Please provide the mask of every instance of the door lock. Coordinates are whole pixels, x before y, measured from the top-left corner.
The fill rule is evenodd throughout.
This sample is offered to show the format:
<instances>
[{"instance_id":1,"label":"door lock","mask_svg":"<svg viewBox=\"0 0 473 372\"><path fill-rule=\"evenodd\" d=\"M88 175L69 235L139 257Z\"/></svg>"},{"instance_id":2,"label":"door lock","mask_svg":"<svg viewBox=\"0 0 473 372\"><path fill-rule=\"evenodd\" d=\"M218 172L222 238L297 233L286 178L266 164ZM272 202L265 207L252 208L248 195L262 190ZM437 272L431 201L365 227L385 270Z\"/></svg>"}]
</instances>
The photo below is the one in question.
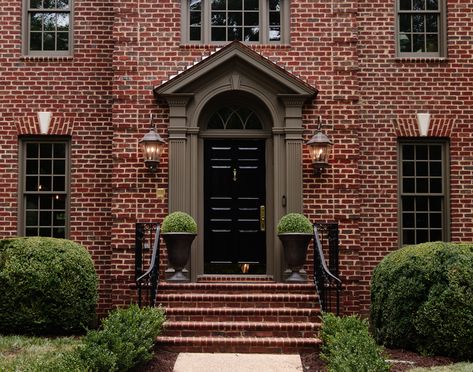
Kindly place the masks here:
<instances>
[{"instance_id":1,"label":"door lock","mask_svg":"<svg viewBox=\"0 0 473 372\"><path fill-rule=\"evenodd\" d=\"M260 231L265 231L266 227L265 216L265 207L266 206L262 205L260 207Z\"/></svg>"}]
</instances>

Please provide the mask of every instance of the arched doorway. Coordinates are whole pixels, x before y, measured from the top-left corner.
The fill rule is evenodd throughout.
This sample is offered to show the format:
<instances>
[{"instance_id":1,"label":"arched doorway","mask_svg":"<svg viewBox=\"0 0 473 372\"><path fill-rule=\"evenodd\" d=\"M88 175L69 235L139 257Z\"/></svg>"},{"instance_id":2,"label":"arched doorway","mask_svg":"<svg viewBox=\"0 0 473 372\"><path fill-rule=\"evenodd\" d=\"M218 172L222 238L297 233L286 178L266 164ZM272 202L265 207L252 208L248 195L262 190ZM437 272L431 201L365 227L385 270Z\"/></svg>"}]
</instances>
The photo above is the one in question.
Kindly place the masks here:
<instances>
[{"instance_id":1,"label":"arched doorway","mask_svg":"<svg viewBox=\"0 0 473 372\"><path fill-rule=\"evenodd\" d=\"M266 230L267 220L272 220L272 153L266 149L271 147L271 118L264 104L254 95L241 91L233 91L219 94L209 101L202 112L199 122L200 128L200 144L203 148L202 167L203 196L201 203L203 226L202 242L204 259L203 274L267 274L267 259L273 252L267 248L272 246L272 235Z\"/></svg>"}]
</instances>

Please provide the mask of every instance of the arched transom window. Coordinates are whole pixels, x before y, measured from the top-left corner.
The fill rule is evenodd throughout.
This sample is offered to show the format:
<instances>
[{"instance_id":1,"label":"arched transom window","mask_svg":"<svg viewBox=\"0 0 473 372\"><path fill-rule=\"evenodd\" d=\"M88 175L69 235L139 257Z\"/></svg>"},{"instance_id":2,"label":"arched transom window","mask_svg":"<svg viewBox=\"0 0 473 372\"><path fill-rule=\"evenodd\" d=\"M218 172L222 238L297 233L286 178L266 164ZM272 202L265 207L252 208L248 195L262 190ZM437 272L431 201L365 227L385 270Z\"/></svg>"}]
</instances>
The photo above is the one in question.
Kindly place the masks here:
<instances>
[{"instance_id":1,"label":"arched transom window","mask_svg":"<svg viewBox=\"0 0 473 372\"><path fill-rule=\"evenodd\" d=\"M254 112L250 109L242 107L231 106L227 106L217 110L210 118L208 122L207 129L226 129L224 130L233 129L263 129L261 122Z\"/></svg>"}]
</instances>

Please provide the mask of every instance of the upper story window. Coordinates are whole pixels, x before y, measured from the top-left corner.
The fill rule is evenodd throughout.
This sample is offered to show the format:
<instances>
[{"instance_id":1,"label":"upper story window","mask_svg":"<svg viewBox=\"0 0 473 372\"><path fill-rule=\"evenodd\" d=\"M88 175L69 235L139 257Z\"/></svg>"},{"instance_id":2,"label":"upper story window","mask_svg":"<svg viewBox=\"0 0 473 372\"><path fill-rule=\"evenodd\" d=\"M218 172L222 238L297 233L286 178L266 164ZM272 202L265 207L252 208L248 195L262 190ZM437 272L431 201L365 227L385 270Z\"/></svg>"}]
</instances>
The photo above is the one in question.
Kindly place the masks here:
<instances>
[{"instance_id":1,"label":"upper story window","mask_svg":"<svg viewBox=\"0 0 473 372\"><path fill-rule=\"evenodd\" d=\"M445 0L397 0L397 54L401 57L442 57L446 55L446 19Z\"/></svg>"},{"instance_id":2,"label":"upper story window","mask_svg":"<svg viewBox=\"0 0 473 372\"><path fill-rule=\"evenodd\" d=\"M400 233L402 245L415 244L432 241L449 241L449 229L448 218L449 214L448 201L448 160L447 143L438 141L406 141L399 144L400 173Z\"/></svg>"},{"instance_id":3,"label":"upper story window","mask_svg":"<svg viewBox=\"0 0 473 372\"><path fill-rule=\"evenodd\" d=\"M182 0L184 10L182 28L183 41L191 43L220 43L238 40L243 42L266 43L288 43L288 0Z\"/></svg>"},{"instance_id":4,"label":"upper story window","mask_svg":"<svg viewBox=\"0 0 473 372\"><path fill-rule=\"evenodd\" d=\"M21 144L20 201L20 235L27 236L41 236L63 238L67 237L69 185L69 144L68 140L56 139L39 140L33 139L24 139Z\"/></svg>"},{"instance_id":5,"label":"upper story window","mask_svg":"<svg viewBox=\"0 0 473 372\"><path fill-rule=\"evenodd\" d=\"M72 54L72 0L24 0L23 31L23 51L25 55L55 56L68 55Z\"/></svg>"}]
</instances>

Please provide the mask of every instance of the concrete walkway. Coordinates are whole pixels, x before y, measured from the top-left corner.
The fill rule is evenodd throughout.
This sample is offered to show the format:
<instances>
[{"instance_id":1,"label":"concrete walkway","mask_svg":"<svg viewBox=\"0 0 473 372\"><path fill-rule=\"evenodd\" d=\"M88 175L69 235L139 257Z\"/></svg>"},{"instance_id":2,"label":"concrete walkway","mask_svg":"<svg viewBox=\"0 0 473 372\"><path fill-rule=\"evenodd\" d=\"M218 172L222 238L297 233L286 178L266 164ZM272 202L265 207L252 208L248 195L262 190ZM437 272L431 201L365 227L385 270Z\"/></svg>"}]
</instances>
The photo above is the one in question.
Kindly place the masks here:
<instances>
[{"instance_id":1,"label":"concrete walkway","mask_svg":"<svg viewBox=\"0 0 473 372\"><path fill-rule=\"evenodd\" d=\"M174 368L174 372L302 372L303 370L299 354L292 355L258 354L210 353L180 353L176 361Z\"/></svg>"}]
</instances>

